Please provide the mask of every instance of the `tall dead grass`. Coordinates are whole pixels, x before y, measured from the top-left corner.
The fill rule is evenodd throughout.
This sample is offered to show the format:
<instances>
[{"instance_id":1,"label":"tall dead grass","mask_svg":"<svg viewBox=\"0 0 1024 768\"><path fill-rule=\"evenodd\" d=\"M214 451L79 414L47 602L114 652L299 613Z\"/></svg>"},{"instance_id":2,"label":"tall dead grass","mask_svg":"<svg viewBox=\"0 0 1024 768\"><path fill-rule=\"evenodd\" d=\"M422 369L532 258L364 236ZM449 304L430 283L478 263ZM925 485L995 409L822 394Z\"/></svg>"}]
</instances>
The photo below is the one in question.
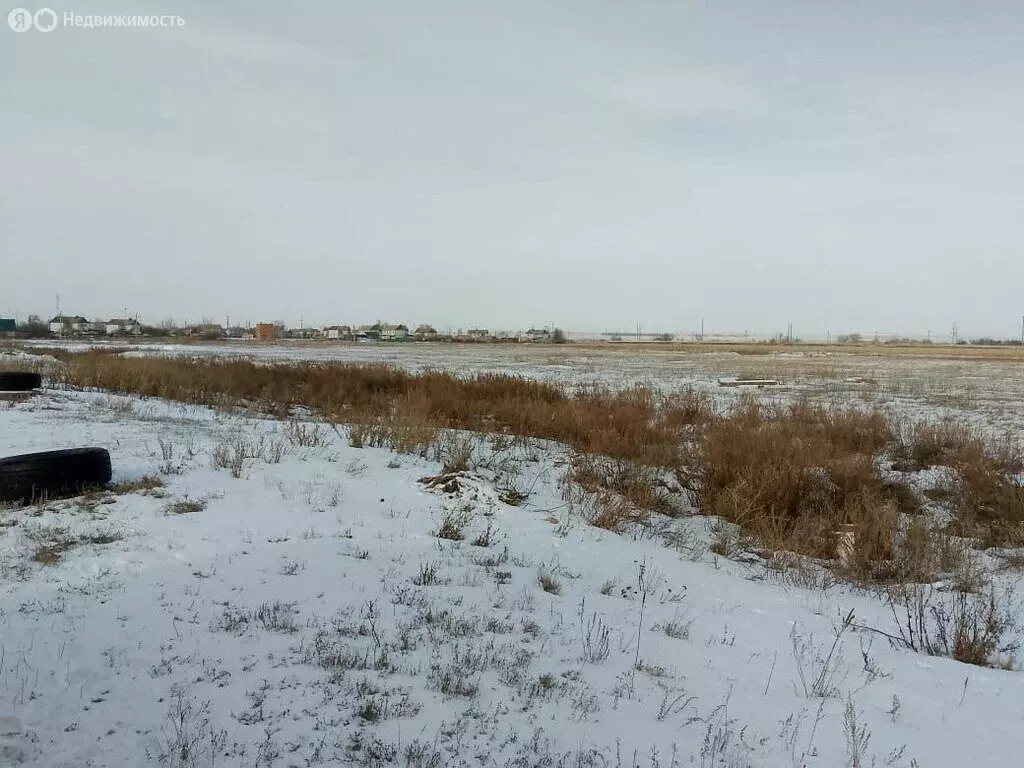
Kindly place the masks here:
<instances>
[{"instance_id":1,"label":"tall dead grass","mask_svg":"<svg viewBox=\"0 0 1024 768\"><path fill-rule=\"evenodd\" d=\"M570 394L558 385L495 373L461 377L437 370L412 374L384 365L299 363L269 366L242 360L191 360L176 358L132 358L101 352L62 355L68 365L59 379L66 385L222 407L243 407L284 417L297 405L313 409L327 420L360 425L355 438L370 444L401 444L411 451L442 428L522 435L557 441L583 452L634 461L651 466L673 466L677 463L680 423L693 420L703 406L682 394L665 407L653 392L641 387L620 392L590 386Z\"/></svg>"},{"instance_id":2,"label":"tall dead grass","mask_svg":"<svg viewBox=\"0 0 1024 768\"><path fill-rule=\"evenodd\" d=\"M804 403L786 407L744 401L729 414L707 421L688 448L681 480L695 495L701 510L739 524L772 549L786 549L818 557L832 557L836 550L835 532L843 526L855 526L859 548L872 557L885 557L895 532L896 515L874 458L893 438L887 419L879 412L832 408Z\"/></svg>"},{"instance_id":3,"label":"tall dead grass","mask_svg":"<svg viewBox=\"0 0 1024 768\"><path fill-rule=\"evenodd\" d=\"M1024 480L1019 473L1014 473L1000 466L999 462L981 455L974 455L971 460L962 462L958 469L958 473L949 485L950 503L955 516L950 528L959 535L979 538L985 546L1024 547Z\"/></svg>"},{"instance_id":4,"label":"tall dead grass","mask_svg":"<svg viewBox=\"0 0 1024 768\"><path fill-rule=\"evenodd\" d=\"M1010 434L995 439L985 436L979 428L963 423L945 420L936 422L923 422L898 426L898 437L891 451L895 469L912 472L938 466L953 469L952 478L936 491L948 501L955 516L950 530L959 535L979 538L987 546L1024 546L1024 462L1019 442Z\"/></svg>"},{"instance_id":5,"label":"tall dead grass","mask_svg":"<svg viewBox=\"0 0 1024 768\"><path fill-rule=\"evenodd\" d=\"M903 422L896 427L896 440L893 447L892 454L894 469L901 471L918 471L935 466L955 466L960 455L980 441L975 430L964 423L950 420L933 421Z\"/></svg>"},{"instance_id":6,"label":"tall dead grass","mask_svg":"<svg viewBox=\"0 0 1024 768\"><path fill-rule=\"evenodd\" d=\"M1024 464L1014 441L988 443L970 429L957 424L895 425L880 411L805 403L784 406L743 399L728 413L716 413L708 396L692 391L664 395L639 387L618 392L588 385L571 392L558 385L499 374L460 376L438 371L410 373L383 365L298 363L271 366L243 360L126 357L100 352L61 355L67 365L59 378L67 385L223 407L240 407L285 417L299 404L334 422L348 424L351 444L386 446L402 452L429 455L447 429L552 440L572 449L570 479L596 497L594 523L613 530L656 514L676 515L683 507L677 485L686 490L700 512L736 523L765 547L819 557L836 557L839 530L858 543L844 566L860 579L902 578L927 570L923 560L906 562L922 550L906 537L906 519L922 512L921 494L901 477L888 477L885 468L896 462L907 473L938 463L951 468L955 481L944 495L955 520L943 535L972 536L989 545L1024 543L1024 485L1019 474ZM936 561L935 546L930 545L928 562Z\"/></svg>"}]
</instances>

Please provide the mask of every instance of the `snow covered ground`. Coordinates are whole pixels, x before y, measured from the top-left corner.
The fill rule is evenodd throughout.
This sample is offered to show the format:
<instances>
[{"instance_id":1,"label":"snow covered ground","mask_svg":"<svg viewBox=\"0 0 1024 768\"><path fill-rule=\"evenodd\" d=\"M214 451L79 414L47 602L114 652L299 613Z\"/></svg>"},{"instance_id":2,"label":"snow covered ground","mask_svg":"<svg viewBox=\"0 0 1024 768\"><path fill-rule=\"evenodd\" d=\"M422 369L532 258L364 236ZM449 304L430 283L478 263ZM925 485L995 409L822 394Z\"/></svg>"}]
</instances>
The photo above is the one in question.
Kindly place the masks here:
<instances>
[{"instance_id":1,"label":"snow covered ground","mask_svg":"<svg viewBox=\"0 0 1024 768\"><path fill-rule=\"evenodd\" d=\"M30 401L0 409L0 455L88 444L110 448L118 491L0 512L0 765L81 766L312 766L316 765L503 766L1001 766L1018 763L1024 732L1024 674L969 666L896 648L863 626L894 630L886 604L852 587L783 583L752 556L741 563L709 553L710 534L702 517L666 522L655 531L627 537L587 526L561 496L562 457L554 448L480 441L473 470L430 487L419 480L442 472L438 462L379 449L350 447L342 429L250 419L207 409L96 394L47 390ZM529 495L520 507L503 502L497 467Z\"/></svg>"}]
</instances>

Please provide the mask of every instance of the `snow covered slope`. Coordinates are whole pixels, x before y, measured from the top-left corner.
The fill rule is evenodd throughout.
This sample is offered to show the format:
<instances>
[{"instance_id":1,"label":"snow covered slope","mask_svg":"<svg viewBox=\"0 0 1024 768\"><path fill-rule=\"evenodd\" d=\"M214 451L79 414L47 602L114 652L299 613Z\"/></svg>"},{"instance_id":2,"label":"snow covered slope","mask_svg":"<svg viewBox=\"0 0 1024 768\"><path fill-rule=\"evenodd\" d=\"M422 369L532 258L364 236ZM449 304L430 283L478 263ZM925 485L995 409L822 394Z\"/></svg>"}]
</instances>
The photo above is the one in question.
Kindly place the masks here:
<instances>
[{"instance_id":1,"label":"snow covered slope","mask_svg":"<svg viewBox=\"0 0 1024 768\"><path fill-rule=\"evenodd\" d=\"M503 503L481 444L482 467L430 487L419 480L442 471L433 461L378 449L356 449L331 427L294 426L151 401L52 391L0 412L0 455L89 444L110 448L118 491L0 512L0 765L83 766L313 766L317 765L482 766L1006 766L1018 763L1024 741L1024 675L914 654L857 625L892 631L892 616L881 601L847 587L783 584L754 559L741 563L712 555L704 519L667 520L658 534L623 536L590 527L573 516L560 495L561 459L557 450L506 448L502 461L516 462L529 495L520 507Z\"/></svg>"}]
</instances>

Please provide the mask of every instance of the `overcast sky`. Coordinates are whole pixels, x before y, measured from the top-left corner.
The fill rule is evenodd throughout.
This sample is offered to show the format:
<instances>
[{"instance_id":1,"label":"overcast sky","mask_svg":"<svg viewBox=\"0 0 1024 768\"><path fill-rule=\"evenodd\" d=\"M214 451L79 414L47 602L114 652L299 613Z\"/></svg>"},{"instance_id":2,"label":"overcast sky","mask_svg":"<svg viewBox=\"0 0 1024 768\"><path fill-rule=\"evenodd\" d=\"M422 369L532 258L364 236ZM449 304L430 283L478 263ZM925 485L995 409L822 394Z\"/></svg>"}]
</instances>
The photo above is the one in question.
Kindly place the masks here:
<instances>
[{"instance_id":1,"label":"overcast sky","mask_svg":"<svg viewBox=\"0 0 1024 768\"><path fill-rule=\"evenodd\" d=\"M507 328L553 323L576 331L632 327L692 332L704 317L710 330L775 332L792 322L798 335L861 331L948 333L955 321L966 335L1019 333L1024 295L1024 3L993 0L862 0L857 2L730 0L306 0L302 2L81 0L75 5L49 4L60 14L175 13L186 26L167 29L70 29L16 33L0 25L0 312L53 314L57 291L65 311L93 317L138 313L145 320L210 318L314 324L385 321ZM26 0L3 0L1 22L15 5L38 8Z\"/></svg>"}]
</instances>

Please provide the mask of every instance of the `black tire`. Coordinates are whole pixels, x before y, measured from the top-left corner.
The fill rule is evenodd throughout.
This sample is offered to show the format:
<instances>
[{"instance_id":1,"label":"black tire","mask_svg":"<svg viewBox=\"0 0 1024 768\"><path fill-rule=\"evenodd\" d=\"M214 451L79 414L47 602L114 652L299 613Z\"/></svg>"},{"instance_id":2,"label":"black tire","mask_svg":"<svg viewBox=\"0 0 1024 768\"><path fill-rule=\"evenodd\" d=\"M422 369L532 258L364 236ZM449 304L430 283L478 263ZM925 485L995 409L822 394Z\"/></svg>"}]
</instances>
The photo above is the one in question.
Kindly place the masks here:
<instances>
[{"instance_id":1,"label":"black tire","mask_svg":"<svg viewBox=\"0 0 1024 768\"><path fill-rule=\"evenodd\" d=\"M42 378L40 374L32 372L6 372L0 371L0 392L28 391L39 388L42 383Z\"/></svg>"},{"instance_id":2,"label":"black tire","mask_svg":"<svg viewBox=\"0 0 1024 768\"><path fill-rule=\"evenodd\" d=\"M86 489L104 486L111 481L111 463L108 451L100 448L81 448L26 454L0 459L0 501L30 503L41 499L78 493Z\"/></svg>"}]
</instances>

